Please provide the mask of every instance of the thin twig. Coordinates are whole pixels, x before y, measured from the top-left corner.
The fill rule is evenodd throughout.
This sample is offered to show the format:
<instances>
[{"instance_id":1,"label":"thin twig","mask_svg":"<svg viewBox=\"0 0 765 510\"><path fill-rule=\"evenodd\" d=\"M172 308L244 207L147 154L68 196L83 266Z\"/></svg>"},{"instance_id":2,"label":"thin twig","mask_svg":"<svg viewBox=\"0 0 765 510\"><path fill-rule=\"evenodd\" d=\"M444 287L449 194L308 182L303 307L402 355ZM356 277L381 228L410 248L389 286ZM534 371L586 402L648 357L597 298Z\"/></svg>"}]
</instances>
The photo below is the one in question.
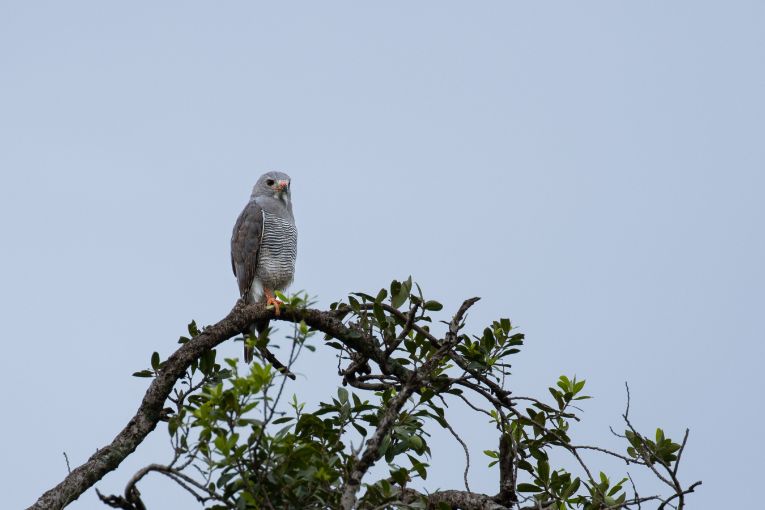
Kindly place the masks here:
<instances>
[{"instance_id":1,"label":"thin twig","mask_svg":"<svg viewBox=\"0 0 765 510\"><path fill-rule=\"evenodd\" d=\"M62 452L65 459L67 470L69 474L71 474L71 470L69 460L66 452Z\"/></svg>"},{"instance_id":2,"label":"thin twig","mask_svg":"<svg viewBox=\"0 0 765 510\"><path fill-rule=\"evenodd\" d=\"M690 429L686 428L683 440L679 449L673 472L676 476L678 470L682 454L685 448L688 438L689 434L689 430Z\"/></svg>"},{"instance_id":3,"label":"thin twig","mask_svg":"<svg viewBox=\"0 0 765 510\"><path fill-rule=\"evenodd\" d=\"M464 484L467 491L471 492L468 481L468 477L470 466L470 456L468 448L464 441L462 439L448 422L449 421L444 420L444 423L455 439L459 442L463 449L466 459L466 463L463 475Z\"/></svg>"}]
</instances>

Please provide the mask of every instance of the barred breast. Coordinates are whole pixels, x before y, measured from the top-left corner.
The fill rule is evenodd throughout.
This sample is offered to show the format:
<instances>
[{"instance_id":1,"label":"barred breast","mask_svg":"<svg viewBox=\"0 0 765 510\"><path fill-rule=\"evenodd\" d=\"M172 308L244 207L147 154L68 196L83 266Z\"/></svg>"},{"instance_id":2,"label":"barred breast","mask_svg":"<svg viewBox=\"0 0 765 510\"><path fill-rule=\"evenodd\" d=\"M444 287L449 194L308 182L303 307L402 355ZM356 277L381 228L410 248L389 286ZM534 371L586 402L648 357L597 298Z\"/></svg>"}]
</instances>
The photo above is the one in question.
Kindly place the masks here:
<instances>
[{"instance_id":1,"label":"barred breast","mask_svg":"<svg viewBox=\"0 0 765 510\"><path fill-rule=\"evenodd\" d=\"M283 290L293 281L296 257L297 231L293 221L263 211L263 231L259 250L256 276L265 287L276 290Z\"/></svg>"}]
</instances>

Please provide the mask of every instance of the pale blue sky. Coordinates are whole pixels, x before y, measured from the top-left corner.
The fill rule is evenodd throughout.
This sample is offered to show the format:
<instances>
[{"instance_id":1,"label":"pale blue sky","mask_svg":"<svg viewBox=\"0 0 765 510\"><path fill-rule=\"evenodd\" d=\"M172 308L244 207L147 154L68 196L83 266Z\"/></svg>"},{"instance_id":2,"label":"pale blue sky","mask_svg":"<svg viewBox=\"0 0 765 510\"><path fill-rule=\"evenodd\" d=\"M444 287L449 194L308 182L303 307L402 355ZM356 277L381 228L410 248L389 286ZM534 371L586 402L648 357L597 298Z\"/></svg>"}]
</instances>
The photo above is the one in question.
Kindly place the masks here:
<instances>
[{"instance_id":1,"label":"pale blue sky","mask_svg":"<svg viewBox=\"0 0 765 510\"><path fill-rule=\"evenodd\" d=\"M325 305L352 290L373 290L409 273L450 311L466 296L483 296L468 324L476 331L493 318L508 316L528 335L527 347L516 362L513 391L542 395L561 373L584 377L593 396L573 437L616 447L607 426L621 427L625 379L632 386L634 422L647 430L659 425L675 438L692 428L681 479L705 481L691 507L716 509L759 498L763 383L765 290L765 2L664 1L576 2L164 2L0 2L0 310L5 344L0 423L0 491L8 508L24 508L65 475L64 450L77 465L116 434L134 412L148 383L129 374L146 366L152 350L168 355L189 319L206 325L223 317L238 296L228 257L230 230L258 175L271 168L291 173L300 241L295 289L307 289ZM491 427L455 411L455 427L473 446L472 488L496 493L496 473L488 473L480 450L496 447ZM322 349L300 367L304 375L291 388L310 402L334 390L337 380L332 352ZM121 468L98 484L102 492L120 492L135 469L170 456L162 426ZM461 486L462 453L453 440L436 430L430 488ZM193 501L155 477L140 487L150 508L192 507ZM70 507L79 510L104 509L91 489ZM228 343L222 354L239 355L240 344ZM625 472L620 464L604 463L615 476Z\"/></svg>"}]
</instances>

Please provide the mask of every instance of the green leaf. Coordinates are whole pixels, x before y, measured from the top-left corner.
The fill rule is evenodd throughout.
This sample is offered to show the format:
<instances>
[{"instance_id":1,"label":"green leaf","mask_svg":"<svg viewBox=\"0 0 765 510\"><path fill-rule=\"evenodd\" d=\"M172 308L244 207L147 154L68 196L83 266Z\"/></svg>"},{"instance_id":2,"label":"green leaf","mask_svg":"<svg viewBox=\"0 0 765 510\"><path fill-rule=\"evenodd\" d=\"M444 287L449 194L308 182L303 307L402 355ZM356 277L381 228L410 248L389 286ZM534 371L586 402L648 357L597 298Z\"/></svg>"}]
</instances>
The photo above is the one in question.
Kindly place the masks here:
<instances>
[{"instance_id":1,"label":"green leaf","mask_svg":"<svg viewBox=\"0 0 765 510\"><path fill-rule=\"evenodd\" d=\"M391 305L395 308L399 308L405 303L409 296L409 288L405 285L395 281L391 285Z\"/></svg>"},{"instance_id":2,"label":"green leaf","mask_svg":"<svg viewBox=\"0 0 765 510\"><path fill-rule=\"evenodd\" d=\"M383 309L379 302L375 301L373 305L373 313L377 322L380 327L384 328L387 323L387 319Z\"/></svg>"},{"instance_id":3,"label":"green leaf","mask_svg":"<svg viewBox=\"0 0 765 510\"><path fill-rule=\"evenodd\" d=\"M565 406L565 404L562 398L562 394L557 390L549 386L548 390L555 400L557 404L559 409L563 409Z\"/></svg>"},{"instance_id":4,"label":"green leaf","mask_svg":"<svg viewBox=\"0 0 765 510\"><path fill-rule=\"evenodd\" d=\"M578 477L568 485L568 486L561 494L561 499L567 499L576 493L580 486L581 481Z\"/></svg>"},{"instance_id":5,"label":"green leaf","mask_svg":"<svg viewBox=\"0 0 765 510\"><path fill-rule=\"evenodd\" d=\"M401 292L401 284L398 280L393 280L390 285L390 291L391 301L392 301L394 296L395 296Z\"/></svg>"},{"instance_id":6,"label":"green leaf","mask_svg":"<svg viewBox=\"0 0 765 510\"><path fill-rule=\"evenodd\" d=\"M572 391L571 390L571 382L566 375L562 375L556 385L562 389L564 393Z\"/></svg>"},{"instance_id":7,"label":"green leaf","mask_svg":"<svg viewBox=\"0 0 765 510\"><path fill-rule=\"evenodd\" d=\"M409 481L409 475L406 469L400 468L401 469L391 470L390 475L394 482L398 483L399 485L403 485Z\"/></svg>"},{"instance_id":8,"label":"green leaf","mask_svg":"<svg viewBox=\"0 0 765 510\"><path fill-rule=\"evenodd\" d=\"M199 369L202 373L209 376L215 364L216 350L212 349L205 352L200 356L199 361Z\"/></svg>"},{"instance_id":9,"label":"green leaf","mask_svg":"<svg viewBox=\"0 0 765 510\"><path fill-rule=\"evenodd\" d=\"M419 451L423 448L424 444L424 443L421 437L414 435L413 435L409 437L409 443L415 451Z\"/></svg>"},{"instance_id":10,"label":"green leaf","mask_svg":"<svg viewBox=\"0 0 765 510\"><path fill-rule=\"evenodd\" d=\"M430 311L439 311L443 309L443 305L437 301L431 300L427 301L426 301L424 305L424 309Z\"/></svg>"},{"instance_id":11,"label":"green leaf","mask_svg":"<svg viewBox=\"0 0 765 510\"><path fill-rule=\"evenodd\" d=\"M160 362L160 358L159 353L155 351L152 355L151 360L151 367L155 370L159 369Z\"/></svg>"},{"instance_id":12,"label":"green leaf","mask_svg":"<svg viewBox=\"0 0 765 510\"><path fill-rule=\"evenodd\" d=\"M516 488L518 492L542 492L542 489L538 487L535 485L528 483L519 483Z\"/></svg>"},{"instance_id":13,"label":"green leaf","mask_svg":"<svg viewBox=\"0 0 765 510\"><path fill-rule=\"evenodd\" d=\"M385 454L390 446L391 442L391 437L388 433L383 439L379 450L379 455L381 456L385 455Z\"/></svg>"},{"instance_id":14,"label":"green leaf","mask_svg":"<svg viewBox=\"0 0 765 510\"><path fill-rule=\"evenodd\" d=\"M427 471L426 469L427 465L419 461L411 455L407 454L407 456L411 463L413 468L421 478L426 479L427 477Z\"/></svg>"},{"instance_id":15,"label":"green leaf","mask_svg":"<svg viewBox=\"0 0 765 510\"><path fill-rule=\"evenodd\" d=\"M607 494L607 496L613 496L622 489L622 485L628 480L628 478L624 478L621 480L611 488Z\"/></svg>"},{"instance_id":16,"label":"green leaf","mask_svg":"<svg viewBox=\"0 0 765 510\"><path fill-rule=\"evenodd\" d=\"M549 479L550 470L549 463L541 459L538 463L537 473L540 480L546 483Z\"/></svg>"},{"instance_id":17,"label":"green leaf","mask_svg":"<svg viewBox=\"0 0 765 510\"><path fill-rule=\"evenodd\" d=\"M518 461L518 468L523 470L529 473L533 473L533 467L528 461L521 459L519 460Z\"/></svg>"},{"instance_id":18,"label":"green leaf","mask_svg":"<svg viewBox=\"0 0 765 510\"><path fill-rule=\"evenodd\" d=\"M372 296L368 294L361 292L352 293L357 296L362 298L365 302L374 302L375 298Z\"/></svg>"},{"instance_id":19,"label":"green leaf","mask_svg":"<svg viewBox=\"0 0 765 510\"><path fill-rule=\"evenodd\" d=\"M367 430L362 426L354 422L353 421L352 425L359 433L360 434L365 437L367 434Z\"/></svg>"},{"instance_id":20,"label":"green leaf","mask_svg":"<svg viewBox=\"0 0 765 510\"><path fill-rule=\"evenodd\" d=\"M141 370L143 371L134 372L131 376L138 377L142 377L144 378L149 377L153 377L154 373L150 370Z\"/></svg>"}]
</instances>

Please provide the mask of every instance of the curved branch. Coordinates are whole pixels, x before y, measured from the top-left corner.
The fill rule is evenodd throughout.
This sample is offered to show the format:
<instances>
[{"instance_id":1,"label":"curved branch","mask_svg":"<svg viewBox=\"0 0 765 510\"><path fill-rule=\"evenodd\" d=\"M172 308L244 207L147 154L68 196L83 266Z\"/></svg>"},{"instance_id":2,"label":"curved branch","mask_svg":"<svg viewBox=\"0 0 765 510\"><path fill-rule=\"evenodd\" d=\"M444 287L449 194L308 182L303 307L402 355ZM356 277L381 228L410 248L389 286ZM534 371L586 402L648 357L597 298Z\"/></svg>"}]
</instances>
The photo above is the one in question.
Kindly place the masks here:
<instances>
[{"instance_id":1,"label":"curved branch","mask_svg":"<svg viewBox=\"0 0 765 510\"><path fill-rule=\"evenodd\" d=\"M453 318L443 339L436 339L427 329L421 329L405 315L392 307L383 306L387 312L403 316L406 321L403 326L423 333L435 350L424 364L414 369L407 368L391 357L379 340L352 324L344 324L336 312L287 306L277 318L273 309L258 305L245 306L240 299L226 317L179 347L163 364L149 386L134 416L109 444L100 449L83 464L70 471L61 483L46 492L27 510L63 509L107 474L118 467L156 427L163 418L163 408L175 385L183 378L191 364L206 352L243 331L248 331L251 324L264 319L300 322L337 340L361 359L378 364L381 374L372 376L379 379L380 383L367 382L367 372L351 385L382 385L395 384L398 391L381 417L374 435L367 441L365 451L356 459L342 495L343 508L354 508L362 478L371 465L378 460L380 443L395 422L399 412L409 397L428 381L430 372L445 358L452 359L465 373L463 378L447 380L451 383L475 391L495 407L504 424L506 410L520 417L509 392L500 384L473 367L453 350L464 336L459 333L464 324L465 313L478 299L474 298L465 301ZM443 503L460 508L482 510L500 510L519 505L514 489L515 477L511 444L500 446L501 467L501 488L497 497L465 491L439 491L429 494L422 494L410 489L402 489L402 496L425 498L430 509ZM662 502L662 508L677 498L682 508L685 495L695 490L700 481L683 490L676 477L676 465L673 471L667 463L661 463L672 479L672 484L648 463L657 476L675 490L675 494ZM592 477L577 450L597 450L634 463L641 462L595 447L572 445L561 439L561 446L574 455L591 481ZM472 408L478 410L466 397L460 396ZM638 499L637 494L633 502L645 501L653 498ZM677 462L688 438L686 434ZM631 430L627 415L628 409L624 417ZM136 498L141 499L136 488Z\"/></svg>"},{"instance_id":2,"label":"curved branch","mask_svg":"<svg viewBox=\"0 0 765 510\"><path fill-rule=\"evenodd\" d=\"M154 429L160 420L163 407L174 386L194 361L207 351L248 329L249 325L256 321L268 318L296 322L304 321L309 326L330 335L379 364L383 372L403 378L411 378L412 372L393 360L388 360L373 340L360 331L346 326L331 313L313 309L283 309L279 317L275 317L274 310L258 305L245 306L240 300L226 317L214 325L207 327L198 335L178 348L167 360L147 390L135 414L110 443L99 449L86 462L72 470L59 484L45 492L28 510L60 510L75 500L104 476L118 467Z\"/></svg>"},{"instance_id":3,"label":"curved branch","mask_svg":"<svg viewBox=\"0 0 765 510\"><path fill-rule=\"evenodd\" d=\"M137 411L127 424L116 436L111 443L99 449L83 464L72 470L63 481L43 494L28 510L59 509L63 508L76 499L105 475L118 467L123 460L134 451L149 433L153 431L160 419L160 414L164 404L172 389L195 359L199 358L203 353L245 330L248 324L256 318L265 318L274 314L261 306L244 308L239 302L223 320L208 328L188 342L184 344L169 357L157 376L150 384Z\"/></svg>"},{"instance_id":4,"label":"curved branch","mask_svg":"<svg viewBox=\"0 0 765 510\"><path fill-rule=\"evenodd\" d=\"M140 498L140 493L137 488L137 483L150 472L156 472L164 475L171 479L188 492L199 502L204 503L209 500L217 499L225 503L225 500L218 498L215 494L210 492L208 488L180 471L169 466L157 464L150 464L137 472L129 481L124 492L125 496L105 496L95 489L99 499L107 505L115 508L119 508L127 510L146 509ZM201 496L195 491L198 490L207 496Z\"/></svg>"}]
</instances>

